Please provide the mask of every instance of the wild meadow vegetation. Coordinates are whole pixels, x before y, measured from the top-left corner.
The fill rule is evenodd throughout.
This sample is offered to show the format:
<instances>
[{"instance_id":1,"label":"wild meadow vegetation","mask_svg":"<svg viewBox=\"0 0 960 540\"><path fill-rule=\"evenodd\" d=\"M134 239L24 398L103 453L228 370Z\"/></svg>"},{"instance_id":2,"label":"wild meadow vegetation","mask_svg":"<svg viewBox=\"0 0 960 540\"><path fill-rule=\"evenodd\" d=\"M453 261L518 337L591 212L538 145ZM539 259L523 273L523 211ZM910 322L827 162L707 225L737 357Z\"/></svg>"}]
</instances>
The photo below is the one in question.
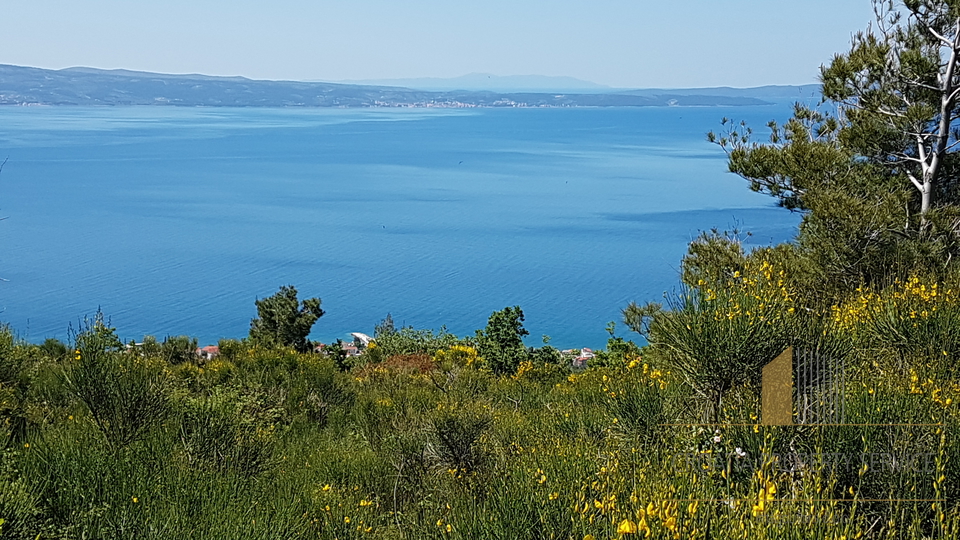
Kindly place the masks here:
<instances>
[{"instance_id":1,"label":"wild meadow vegetation","mask_svg":"<svg viewBox=\"0 0 960 540\"><path fill-rule=\"evenodd\" d=\"M197 538L674 539L960 539L960 169L952 120L960 114L960 1L908 0L894 10L878 2L878 23L821 71L825 101L819 111L799 106L785 125L771 124L771 141L756 144L747 125L725 122L725 132L709 136L730 155L730 169L804 218L796 239L791 243L746 250L739 232L711 231L695 239L682 263L682 288L661 303L631 304L623 310L624 335L611 323L608 346L582 370L552 346L526 347L522 309L513 306L491 314L487 327L468 337L427 329L395 328L388 316L359 356L347 356L339 342L317 353L306 337L323 312L318 299L299 300L293 286L259 302L248 339L221 341L217 358L201 359L188 336L124 344L102 314L82 322L67 345L53 339L39 345L19 341L9 329L0 330L0 525L2 538ZM761 408L762 368L789 347L831 368L834 420L765 426Z\"/></svg>"},{"instance_id":2,"label":"wild meadow vegetation","mask_svg":"<svg viewBox=\"0 0 960 540\"><path fill-rule=\"evenodd\" d=\"M514 307L493 315L489 327L471 337L380 324L376 338L359 357L325 355L252 339L221 342L221 356L206 362L192 353L190 340L172 338L125 347L101 316L85 322L70 348L52 340L39 346L17 342L8 330L0 333L0 436L5 448L0 459L0 512L3 538L775 538L956 538L960 531L956 492L960 476L960 388L954 366L960 347L960 286L919 277L875 289L865 287L819 313L810 314L776 248L754 251L718 288L709 277L644 323L652 345L641 348L616 336L593 367L575 372L555 349L518 346L522 313ZM844 391L847 426L762 426L756 370L785 346L803 347L815 343L845 357L849 374Z\"/></svg>"}]
</instances>

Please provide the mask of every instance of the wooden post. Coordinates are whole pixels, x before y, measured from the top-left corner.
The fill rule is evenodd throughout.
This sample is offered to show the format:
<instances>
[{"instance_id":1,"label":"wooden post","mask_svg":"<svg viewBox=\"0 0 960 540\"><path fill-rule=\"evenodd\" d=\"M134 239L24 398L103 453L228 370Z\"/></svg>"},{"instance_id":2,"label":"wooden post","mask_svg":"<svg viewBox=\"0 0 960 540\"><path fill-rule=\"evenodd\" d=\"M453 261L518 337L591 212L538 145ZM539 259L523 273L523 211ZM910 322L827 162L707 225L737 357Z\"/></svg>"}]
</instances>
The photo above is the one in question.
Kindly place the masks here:
<instances>
[{"instance_id":1,"label":"wooden post","mask_svg":"<svg viewBox=\"0 0 960 540\"><path fill-rule=\"evenodd\" d=\"M762 368L762 382L761 421L763 425L793 425L793 352L792 347L788 347L783 353Z\"/></svg>"}]
</instances>

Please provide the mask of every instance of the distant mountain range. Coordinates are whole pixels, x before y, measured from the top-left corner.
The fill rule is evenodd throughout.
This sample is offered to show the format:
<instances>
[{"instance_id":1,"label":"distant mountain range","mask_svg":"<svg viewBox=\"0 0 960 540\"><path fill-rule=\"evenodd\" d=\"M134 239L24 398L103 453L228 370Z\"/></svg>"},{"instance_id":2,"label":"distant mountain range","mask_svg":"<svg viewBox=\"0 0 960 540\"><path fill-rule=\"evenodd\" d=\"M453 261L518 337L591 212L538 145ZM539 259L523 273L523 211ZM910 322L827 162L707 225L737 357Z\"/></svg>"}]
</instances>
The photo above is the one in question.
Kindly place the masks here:
<instances>
[{"instance_id":1,"label":"distant mountain range","mask_svg":"<svg viewBox=\"0 0 960 540\"><path fill-rule=\"evenodd\" d=\"M747 89L715 88L708 89L622 90L611 89L607 92L585 89L578 92L496 92L488 90L423 90L404 87L312 82L256 80L239 77L220 77L200 75L176 75L120 70L104 70L89 68L73 68L53 70L0 64L0 105L112 106L135 105L262 107L605 107L676 106L738 106L767 105L788 99L797 100L818 90L816 85L796 87L766 87ZM569 82L578 80L566 78L548 78Z\"/></svg>"},{"instance_id":2,"label":"distant mountain range","mask_svg":"<svg viewBox=\"0 0 960 540\"><path fill-rule=\"evenodd\" d=\"M511 93L515 92L534 93L608 93L615 92L615 88L571 77L555 76L523 75L501 76L484 73L473 73L463 76L448 78L418 78L329 81L348 84L403 87L431 91L451 91L456 90L487 91L501 93Z\"/></svg>"},{"instance_id":3,"label":"distant mountain range","mask_svg":"<svg viewBox=\"0 0 960 540\"><path fill-rule=\"evenodd\" d=\"M652 89L618 90L622 94L641 96L652 96L668 94L685 96L694 95L705 95L731 97L749 97L777 103L785 103L817 101L821 98L820 84L808 84L806 85L773 85L749 88L716 87L687 89Z\"/></svg>"}]
</instances>

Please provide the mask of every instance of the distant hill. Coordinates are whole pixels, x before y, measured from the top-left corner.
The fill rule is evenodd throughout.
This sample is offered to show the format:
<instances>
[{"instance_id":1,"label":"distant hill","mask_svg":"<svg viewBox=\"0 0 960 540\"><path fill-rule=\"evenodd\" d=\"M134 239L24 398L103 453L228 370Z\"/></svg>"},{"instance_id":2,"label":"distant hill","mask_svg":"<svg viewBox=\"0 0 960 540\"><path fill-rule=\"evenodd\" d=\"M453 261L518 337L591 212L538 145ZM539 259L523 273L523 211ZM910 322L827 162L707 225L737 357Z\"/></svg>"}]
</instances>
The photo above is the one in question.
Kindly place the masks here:
<instances>
[{"instance_id":1,"label":"distant hill","mask_svg":"<svg viewBox=\"0 0 960 540\"><path fill-rule=\"evenodd\" d=\"M450 78L420 78L335 81L340 83L385 86L395 86L433 91L450 91L454 90L487 91L502 93L520 92L529 93L604 93L616 92L614 88L571 77L530 75L499 76L485 73L471 73L471 74Z\"/></svg>"},{"instance_id":2,"label":"distant hill","mask_svg":"<svg viewBox=\"0 0 960 540\"><path fill-rule=\"evenodd\" d=\"M821 89L819 84L798 85L800 86L776 85L747 88L718 87L683 89L645 89L625 90L617 92L625 95L652 96L668 94L685 96L694 95L705 95L731 97L748 97L776 103L818 101L821 97Z\"/></svg>"},{"instance_id":3,"label":"distant hill","mask_svg":"<svg viewBox=\"0 0 960 540\"><path fill-rule=\"evenodd\" d=\"M241 77L220 77L191 74L177 75L120 70L104 70L89 68L73 68L53 70L0 64L0 105L107 105L111 106L136 105L260 107L630 107L653 106L743 106L772 104L770 100L748 94L755 89L636 90L604 93L552 92L502 92L461 90L432 91L398 87L311 82L254 80Z\"/></svg>"}]
</instances>

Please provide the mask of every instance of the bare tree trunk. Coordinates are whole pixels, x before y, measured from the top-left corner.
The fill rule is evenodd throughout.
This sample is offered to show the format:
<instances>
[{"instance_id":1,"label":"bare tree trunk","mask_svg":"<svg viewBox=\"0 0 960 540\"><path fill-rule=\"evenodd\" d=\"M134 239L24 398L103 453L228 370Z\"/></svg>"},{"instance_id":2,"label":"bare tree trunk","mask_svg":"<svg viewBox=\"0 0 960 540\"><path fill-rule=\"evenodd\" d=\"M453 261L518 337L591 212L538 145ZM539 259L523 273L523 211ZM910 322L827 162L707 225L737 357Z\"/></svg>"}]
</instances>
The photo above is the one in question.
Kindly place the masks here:
<instances>
[{"instance_id":1,"label":"bare tree trunk","mask_svg":"<svg viewBox=\"0 0 960 540\"><path fill-rule=\"evenodd\" d=\"M940 97L939 119L934 137L935 143L929 155L924 155L922 144L920 149L921 153L922 185L918 186L921 192L921 219L923 224L928 223L925 217L933 203L933 192L942 160L947 155L955 105L959 91L956 79L957 64L960 59L960 18L953 23L952 36L938 34L929 24L926 29L939 41L941 47L945 47L949 50L943 71L937 75Z\"/></svg>"},{"instance_id":2,"label":"bare tree trunk","mask_svg":"<svg viewBox=\"0 0 960 540\"><path fill-rule=\"evenodd\" d=\"M920 214L922 223L925 225L927 221L925 216L931 205L933 182L929 179L925 179L921 192L921 207Z\"/></svg>"}]
</instances>

